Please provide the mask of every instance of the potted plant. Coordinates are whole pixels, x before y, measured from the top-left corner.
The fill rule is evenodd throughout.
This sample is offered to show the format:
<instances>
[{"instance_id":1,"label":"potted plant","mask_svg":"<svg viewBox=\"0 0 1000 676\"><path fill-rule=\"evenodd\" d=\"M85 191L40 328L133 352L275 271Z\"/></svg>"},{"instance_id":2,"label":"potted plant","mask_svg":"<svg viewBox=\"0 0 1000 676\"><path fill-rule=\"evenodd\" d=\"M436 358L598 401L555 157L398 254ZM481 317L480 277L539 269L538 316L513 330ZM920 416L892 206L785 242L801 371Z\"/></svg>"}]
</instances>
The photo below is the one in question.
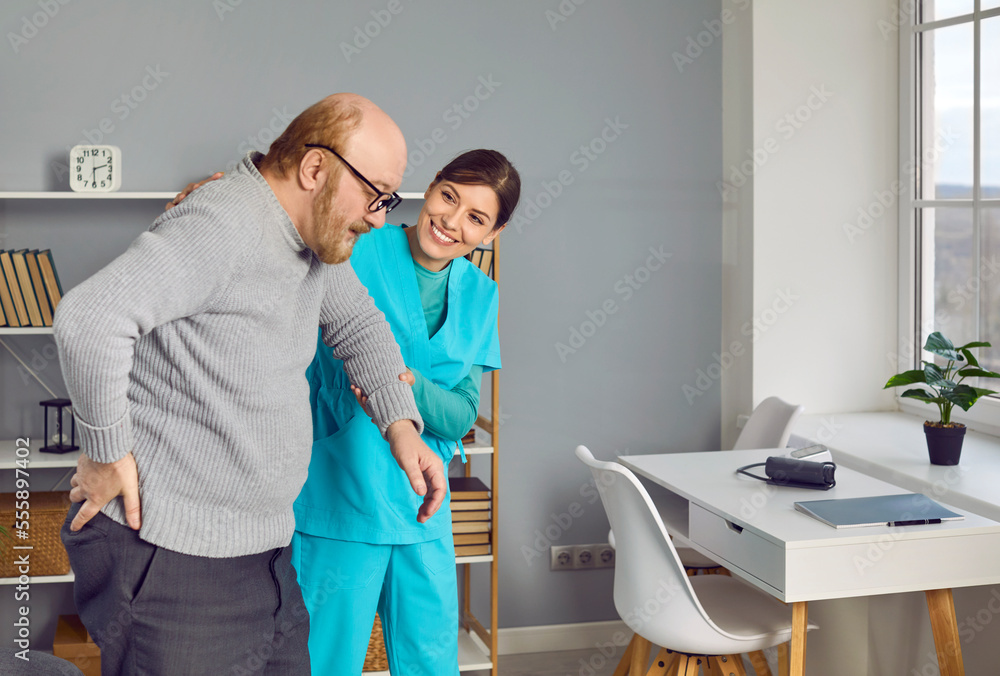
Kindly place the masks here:
<instances>
[{"instance_id":1,"label":"potted plant","mask_svg":"<svg viewBox=\"0 0 1000 676\"><path fill-rule=\"evenodd\" d=\"M973 387L962 382L967 378L1000 378L1000 374L982 368L972 352L972 348L991 347L989 342L973 342L957 347L938 331L928 335L924 350L948 360L944 368L932 362L922 361L923 368L903 372L890 378L883 389L920 383L928 388L915 388L904 391L901 396L937 405L939 412L939 421L925 421L924 428L931 463L939 465L958 465L966 428L964 424L952 422L951 417L955 404L967 412L981 396L996 393L992 390Z\"/></svg>"}]
</instances>

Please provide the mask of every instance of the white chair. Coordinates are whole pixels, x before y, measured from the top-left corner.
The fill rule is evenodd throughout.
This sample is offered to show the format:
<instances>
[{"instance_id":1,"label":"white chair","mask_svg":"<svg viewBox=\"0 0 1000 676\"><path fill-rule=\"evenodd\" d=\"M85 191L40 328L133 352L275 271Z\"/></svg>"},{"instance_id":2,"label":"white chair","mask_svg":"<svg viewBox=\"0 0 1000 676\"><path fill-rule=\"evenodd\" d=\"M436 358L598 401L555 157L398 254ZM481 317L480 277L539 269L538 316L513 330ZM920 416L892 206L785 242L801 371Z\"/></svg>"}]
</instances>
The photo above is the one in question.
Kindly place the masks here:
<instances>
[{"instance_id":1,"label":"white chair","mask_svg":"<svg viewBox=\"0 0 1000 676\"><path fill-rule=\"evenodd\" d=\"M791 432L792 424L805 408L801 405L790 404L777 397L772 396L765 399L755 408L733 446L733 450L776 448L786 448Z\"/></svg>"},{"instance_id":2,"label":"white chair","mask_svg":"<svg viewBox=\"0 0 1000 676\"><path fill-rule=\"evenodd\" d=\"M732 450L775 448L786 448L791 432L792 424L805 408L801 405L790 404L777 397L772 396L765 399L755 408L736 441ZM690 574L694 572L723 572L718 564L690 548L680 547L677 551L685 567Z\"/></svg>"},{"instance_id":3,"label":"white chair","mask_svg":"<svg viewBox=\"0 0 1000 676\"><path fill-rule=\"evenodd\" d=\"M616 561L614 583L614 600L617 612L637 636L630 655L628 676L663 676L669 673L695 676L702 664L708 674L745 675L740 654L777 646L790 640L792 631L791 609L770 596L734 578L722 575L688 576L648 494L633 473L618 463L597 461L585 446L577 446L576 454L592 471L616 539ZM661 647L652 668L646 672L650 643ZM625 674L620 665L617 674Z\"/></svg>"},{"instance_id":4,"label":"white chair","mask_svg":"<svg viewBox=\"0 0 1000 676\"><path fill-rule=\"evenodd\" d=\"M771 396L763 400L753 411L734 445L733 450L772 448L782 448L786 447L791 431L792 424L805 408L801 405L790 404L779 398ZM677 547L676 551L688 575L707 574L728 574L727 570L715 562L689 547ZM762 673L766 673L766 661L762 653L752 652L749 656L756 669ZM615 548L613 527L608 536L610 545ZM634 650L634 640L629 650Z\"/></svg>"}]
</instances>

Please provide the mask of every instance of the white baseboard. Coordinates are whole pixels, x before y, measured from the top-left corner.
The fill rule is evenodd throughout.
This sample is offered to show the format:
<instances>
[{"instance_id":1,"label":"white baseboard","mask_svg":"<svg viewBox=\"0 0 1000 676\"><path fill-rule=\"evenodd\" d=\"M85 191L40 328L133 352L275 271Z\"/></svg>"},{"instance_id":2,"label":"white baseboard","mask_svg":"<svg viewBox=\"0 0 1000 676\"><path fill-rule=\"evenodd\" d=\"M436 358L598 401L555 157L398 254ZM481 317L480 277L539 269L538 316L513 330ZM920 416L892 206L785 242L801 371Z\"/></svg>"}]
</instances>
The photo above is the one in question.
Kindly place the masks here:
<instances>
[{"instance_id":1,"label":"white baseboard","mask_svg":"<svg viewBox=\"0 0 1000 676\"><path fill-rule=\"evenodd\" d=\"M632 632L621 620L609 621L509 628L500 628L498 635L498 651L499 655L586 649L611 645L620 647L626 645L632 636Z\"/></svg>"}]
</instances>

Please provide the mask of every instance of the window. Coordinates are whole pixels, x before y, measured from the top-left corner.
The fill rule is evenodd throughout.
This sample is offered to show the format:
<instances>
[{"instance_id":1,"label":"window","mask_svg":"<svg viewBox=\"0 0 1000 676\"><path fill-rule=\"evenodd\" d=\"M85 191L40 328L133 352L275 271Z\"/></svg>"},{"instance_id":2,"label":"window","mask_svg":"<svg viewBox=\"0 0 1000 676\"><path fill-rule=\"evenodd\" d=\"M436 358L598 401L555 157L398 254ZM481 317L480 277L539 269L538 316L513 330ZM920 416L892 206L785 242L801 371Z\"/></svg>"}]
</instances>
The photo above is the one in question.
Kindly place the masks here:
<instances>
[{"instance_id":1,"label":"window","mask_svg":"<svg viewBox=\"0 0 1000 676\"><path fill-rule=\"evenodd\" d=\"M931 331L940 331L958 344L979 340L991 342L995 347L978 351L983 367L1000 372L1000 0L911 0L909 31L900 34L901 93L900 180L909 189L900 207L900 332L903 348L896 364L900 369L916 368L921 358L920 348ZM1000 396L975 406L965 417L983 408L984 421L1000 426ZM983 382L981 386L996 389L996 380Z\"/></svg>"}]
</instances>

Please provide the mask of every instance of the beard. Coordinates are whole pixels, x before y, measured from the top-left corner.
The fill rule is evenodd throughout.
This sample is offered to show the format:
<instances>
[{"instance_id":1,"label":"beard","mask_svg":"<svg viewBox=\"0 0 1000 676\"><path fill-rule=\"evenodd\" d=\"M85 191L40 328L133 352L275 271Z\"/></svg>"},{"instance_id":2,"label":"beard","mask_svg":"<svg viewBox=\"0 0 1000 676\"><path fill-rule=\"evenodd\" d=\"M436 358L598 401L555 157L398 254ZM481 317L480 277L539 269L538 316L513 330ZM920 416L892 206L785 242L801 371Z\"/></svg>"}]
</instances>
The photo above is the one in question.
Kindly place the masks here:
<instances>
[{"instance_id":1,"label":"beard","mask_svg":"<svg viewBox=\"0 0 1000 676\"><path fill-rule=\"evenodd\" d=\"M371 228L364 220L350 222L347 216L336 206L336 196L335 181L328 178L313 207L313 221L317 229L317 243L313 251L323 263L336 264L346 262L351 255L356 237L350 233L356 233L358 237L368 232Z\"/></svg>"}]
</instances>

